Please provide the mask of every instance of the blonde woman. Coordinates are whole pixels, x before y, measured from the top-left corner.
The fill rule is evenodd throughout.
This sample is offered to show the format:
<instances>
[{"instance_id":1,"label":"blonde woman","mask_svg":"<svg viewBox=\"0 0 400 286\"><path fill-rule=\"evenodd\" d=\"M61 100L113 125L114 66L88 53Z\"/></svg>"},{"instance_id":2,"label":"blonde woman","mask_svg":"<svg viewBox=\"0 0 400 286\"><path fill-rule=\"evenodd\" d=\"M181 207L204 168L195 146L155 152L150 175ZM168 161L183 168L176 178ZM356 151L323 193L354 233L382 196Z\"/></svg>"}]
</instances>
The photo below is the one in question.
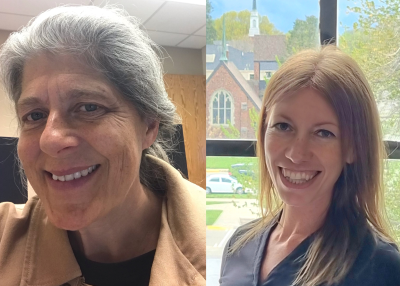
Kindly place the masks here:
<instances>
[{"instance_id":1,"label":"blonde woman","mask_svg":"<svg viewBox=\"0 0 400 286\"><path fill-rule=\"evenodd\" d=\"M258 133L258 153L260 160L261 187L260 198L262 218L239 228L227 244L223 258L220 283L224 286L247 285L278 286L300 285L305 286L325 285L345 286L395 286L400 285L400 255L389 231L383 203L382 172L385 154L377 108L371 89L357 63L334 46L327 46L318 51L304 51L289 59L274 75L268 85L263 101Z\"/></svg>"}]
</instances>

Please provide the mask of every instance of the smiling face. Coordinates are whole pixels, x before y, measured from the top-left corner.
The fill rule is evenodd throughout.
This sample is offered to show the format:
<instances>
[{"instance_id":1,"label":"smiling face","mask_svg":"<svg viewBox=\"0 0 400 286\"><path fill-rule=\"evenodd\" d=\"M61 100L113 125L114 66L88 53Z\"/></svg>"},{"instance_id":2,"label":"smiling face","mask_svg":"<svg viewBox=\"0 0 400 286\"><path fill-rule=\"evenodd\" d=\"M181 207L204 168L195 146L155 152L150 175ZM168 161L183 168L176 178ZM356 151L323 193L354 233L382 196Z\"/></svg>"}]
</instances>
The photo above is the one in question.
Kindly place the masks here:
<instances>
[{"instance_id":1,"label":"smiling face","mask_svg":"<svg viewBox=\"0 0 400 286\"><path fill-rule=\"evenodd\" d=\"M334 185L343 169L344 163L342 157L340 133L338 120L334 111L325 99L314 89L306 88L286 97L274 105L267 112L265 139L265 153L267 168L274 185L285 204L296 207L322 205L326 207L329 205Z\"/></svg>"},{"instance_id":2,"label":"smiling face","mask_svg":"<svg viewBox=\"0 0 400 286\"><path fill-rule=\"evenodd\" d=\"M118 91L100 74L69 55L50 56L42 54L28 61L24 67L22 85L22 92L17 104L17 113L22 125L18 146L18 154L28 179L44 205L45 210L51 222L61 229L76 230L84 228L122 204L129 193L142 191L139 176L139 172L142 150L148 148L154 141L157 135L158 124L147 125L131 105L126 102Z\"/></svg>"}]
</instances>

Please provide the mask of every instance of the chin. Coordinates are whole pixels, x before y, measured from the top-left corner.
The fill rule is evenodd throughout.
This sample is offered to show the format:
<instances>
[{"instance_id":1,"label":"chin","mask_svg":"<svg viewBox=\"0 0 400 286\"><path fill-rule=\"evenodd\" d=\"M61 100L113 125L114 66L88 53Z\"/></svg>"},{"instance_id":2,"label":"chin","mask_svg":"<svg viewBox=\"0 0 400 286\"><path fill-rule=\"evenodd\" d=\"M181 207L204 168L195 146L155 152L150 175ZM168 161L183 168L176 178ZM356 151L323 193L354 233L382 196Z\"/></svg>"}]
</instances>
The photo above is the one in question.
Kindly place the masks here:
<instances>
[{"instance_id":1,"label":"chin","mask_svg":"<svg viewBox=\"0 0 400 286\"><path fill-rule=\"evenodd\" d=\"M86 210L73 209L68 211L47 212L46 212L49 219L52 224L58 228L70 231L76 231L85 228L91 224L93 220Z\"/></svg>"}]
</instances>

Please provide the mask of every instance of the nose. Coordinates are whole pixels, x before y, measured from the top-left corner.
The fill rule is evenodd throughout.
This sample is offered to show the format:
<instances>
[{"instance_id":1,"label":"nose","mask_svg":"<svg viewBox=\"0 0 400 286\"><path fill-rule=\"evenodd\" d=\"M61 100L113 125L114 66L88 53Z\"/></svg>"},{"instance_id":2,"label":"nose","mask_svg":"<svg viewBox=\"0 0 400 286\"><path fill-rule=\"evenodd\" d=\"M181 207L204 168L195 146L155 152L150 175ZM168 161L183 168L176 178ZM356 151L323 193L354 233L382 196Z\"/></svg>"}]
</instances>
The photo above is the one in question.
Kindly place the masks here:
<instances>
[{"instance_id":1,"label":"nose","mask_svg":"<svg viewBox=\"0 0 400 286\"><path fill-rule=\"evenodd\" d=\"M73 129L69 125L67 121L58 113L54 112L49 114L45 127L41 135L40 140L40 147L42 151L53 157L57 157L64 156L73 151L74 147L78 146L79 140L73 133Z\"/></svg>"},{"instance_id":2,"label":"nose","mask_svg":"<svg viewBox=\"0 0 400 286\"><path fill-rule=\"evenodd\" d=\"M300 137L298 136L292 141L286 151L285 156L293 162L293 163L298 164L309 161L312 157L312 152L310 149L310 143L307 137Z\"/></svg>"}]
</instances>

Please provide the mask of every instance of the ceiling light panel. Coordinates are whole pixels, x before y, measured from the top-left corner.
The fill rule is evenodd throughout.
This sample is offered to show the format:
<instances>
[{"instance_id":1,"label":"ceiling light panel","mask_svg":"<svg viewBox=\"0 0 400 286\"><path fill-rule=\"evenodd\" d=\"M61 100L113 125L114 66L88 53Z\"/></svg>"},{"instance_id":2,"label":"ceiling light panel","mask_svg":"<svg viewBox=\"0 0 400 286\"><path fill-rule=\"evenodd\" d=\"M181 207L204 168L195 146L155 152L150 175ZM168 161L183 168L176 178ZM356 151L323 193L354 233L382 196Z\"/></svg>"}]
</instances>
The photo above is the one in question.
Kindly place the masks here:
<instances>
[{"instance_id":1,"label":"ceiling light panel","mask_svg":"<svg viewBox=\"0 0 400 286\"><path fill-rule=\"evenodd\" d=\"M193 33L203 26L205 23L206 10L206 6L184 3L167 1L145 24L145 25L148 30L170 32L186 34L188 35Z\"/></svg>"},{"instance_id":2,"label":"ceiling light panel","mask_svg":"<svg viewBox=\"0 0 400 286\"><path fill-rule=\"evenodd\" d=\"M165 0L145 0L147 1L141 0L112 0L107 2L111 4L116 4L121 7L125 9L129 14L138 18L139 18L141 23L145 22L167 1ZM92 3L97 6L104 6L104 0L96 0Z\"/></svg>"}]
</instances>

